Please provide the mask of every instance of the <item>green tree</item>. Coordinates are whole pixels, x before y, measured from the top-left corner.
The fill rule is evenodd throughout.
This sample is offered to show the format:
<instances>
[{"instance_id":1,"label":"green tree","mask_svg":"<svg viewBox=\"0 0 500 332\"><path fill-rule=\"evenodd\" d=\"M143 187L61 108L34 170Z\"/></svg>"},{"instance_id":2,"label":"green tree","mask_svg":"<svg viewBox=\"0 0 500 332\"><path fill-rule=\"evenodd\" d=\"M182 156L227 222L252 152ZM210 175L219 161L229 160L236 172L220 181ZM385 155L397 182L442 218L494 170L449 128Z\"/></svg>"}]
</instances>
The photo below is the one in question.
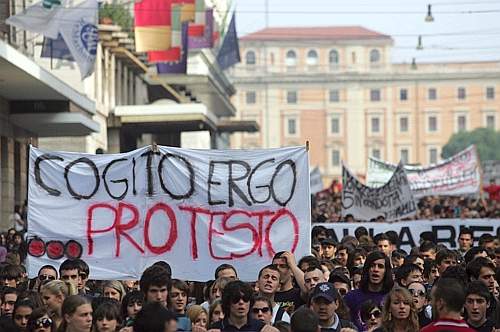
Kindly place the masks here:
<instances>
[{"instance_id":1,"label":"green tree","mask_svg":"<svg viewBox=\"0 0 500 332\"><path fill-rule=\"evenodd\" d=\"M111 18L114 24L118 25L122 27L124 31L128 32L131 30L133 23L133 18L127 5L123 4L116 0L113 0L112 3L105 3L100 5L99 12L99 19L107 18Z\"/></svg>"},{"instance_id":2,"label":"green tree","mask_svg":"<svg viewBox=\"0 0 500 332\"><path fill-rule=\"evenodd\" d=\"M488 128L478 128L469 132L460 132L453 135L448 142L442 149L442 158L448 158L461 151L473 144L475 144L481 161L490 160L500 160L500 133Z\"/></svg>"}]
</instances>

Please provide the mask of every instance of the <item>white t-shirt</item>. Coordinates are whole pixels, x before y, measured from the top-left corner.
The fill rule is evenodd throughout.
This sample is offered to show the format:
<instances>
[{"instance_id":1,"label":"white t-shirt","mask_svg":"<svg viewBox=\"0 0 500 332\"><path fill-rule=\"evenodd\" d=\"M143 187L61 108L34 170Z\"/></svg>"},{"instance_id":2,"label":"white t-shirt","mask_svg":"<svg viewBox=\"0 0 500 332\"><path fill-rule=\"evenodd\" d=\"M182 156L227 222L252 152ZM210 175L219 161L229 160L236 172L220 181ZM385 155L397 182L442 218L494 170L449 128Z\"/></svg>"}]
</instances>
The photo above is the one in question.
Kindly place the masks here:
<instances>
[{"instance_id":1,"label":"white t-shirt","mask_svg":"<svg viewBox=\"0 0 500 332\"><path fill-rule=\"evenodd\" d=\"M274 325L276 317L278 311L280 307L280 306L277 302L273 308L273 313L272 322ZM285 322L290 323L290 317L287 312L284 312L283 315L280 320Z\"/></svg>"}]
</instances>

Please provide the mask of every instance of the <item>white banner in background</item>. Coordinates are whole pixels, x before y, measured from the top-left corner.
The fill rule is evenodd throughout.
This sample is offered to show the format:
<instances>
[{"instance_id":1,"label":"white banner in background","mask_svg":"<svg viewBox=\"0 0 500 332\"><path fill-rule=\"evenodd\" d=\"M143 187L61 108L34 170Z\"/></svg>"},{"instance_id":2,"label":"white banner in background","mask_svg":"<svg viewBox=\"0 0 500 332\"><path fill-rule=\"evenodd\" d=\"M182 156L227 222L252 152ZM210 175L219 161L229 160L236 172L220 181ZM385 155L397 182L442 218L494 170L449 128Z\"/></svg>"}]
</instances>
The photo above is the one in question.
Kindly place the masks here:
<instances>
[{"instance_id":1,"label":"white banner in background","mask_svg":"<svg viewBox=\"0 0 500 332\"><path fill-rule=\"evenodd\" d=\"M124 279L139 278L144 269L158 260L165 260L172 266L174 278L203 281L213 278L214 269L223 262L235 265L242 280L255 280L261 267L270 263L274 253L284 250L293 251L298 258L310 253L310 204L308 159L305 147L245 151L241 150L192 150L159 146L156 154L147 147L123 154L99 155L46 151L34 148L30 149L28 238L29 242L28 268L30 276L35 276L42 265L49 264L57 266L68 257L80 257L89 264L92 279Z\"/></svg>"},{"instance_id":2,"label":"white banner in background","mask_svg":"<svg viewBox=\"0 0 500 332\"><path fill-rule=\"evenodd\" d=\"M471 146L461 152L445 160L438 164L425 167L421 167L405 165L405 169L411 188L416 198L432 195L447 195L451 196L470 195L475 195L479 193L480 187L480 165L475 146ZM374 158L369 158L367 174L367 185L374 187L381 186L389 180L397 166Z\"/></svg>"},{"instance_id":3,"label":"white banner in background","mask_svg":"<svg viewBox=\"0 0 500 332\"><path fill-rule=\"evenodd\" d=\"M339 242L344 236L349 235L353 236L356 229L361 226L366 227L372 237L376 234L389 231L393 231L397 232L401 243L401 248L409 253L412 248L419 245L419 238L421 233L425 231L430 231L434 233L437 239L437 242L445 245L451 249L458 249L457 239L461 228L465 227L470 228L473 232L473 237L476 244L482 234L489 233L495 236L500 236L500 219L438 219L436 220L424 220L404 221L392 223L385 222L381 223L376 222L368 223L321 223L313 224L313 226L323 226L329 229L335 239Z\"/></svg>"},{"instance_id":4,"label":"white banner in background","mask_svg":"<svg viewBox=\"0 0 500 332\"><path fill-rule=\"evenodd\" d=\"M323 190L324 188L320 169L316 165L310 173L310 188L311 194L315 194Z\"/></svg>"},{"instance_id":5,"label":"white banner in background","mask_svg":"<svg viewBox=\"0 0 500 332\"><path fill-rule=\"evenodd\" d=\"M356 220L367 221L382 216L388 221L393 221L410 217L415 215L417 211L416 203L409 185L407 177L401 163L392 174L392 176L387 183L380 187L373 188L365 185L356 179L344 165L343 168L342 210L342 216L352 215Z\"/></svg>"}]
</instances>

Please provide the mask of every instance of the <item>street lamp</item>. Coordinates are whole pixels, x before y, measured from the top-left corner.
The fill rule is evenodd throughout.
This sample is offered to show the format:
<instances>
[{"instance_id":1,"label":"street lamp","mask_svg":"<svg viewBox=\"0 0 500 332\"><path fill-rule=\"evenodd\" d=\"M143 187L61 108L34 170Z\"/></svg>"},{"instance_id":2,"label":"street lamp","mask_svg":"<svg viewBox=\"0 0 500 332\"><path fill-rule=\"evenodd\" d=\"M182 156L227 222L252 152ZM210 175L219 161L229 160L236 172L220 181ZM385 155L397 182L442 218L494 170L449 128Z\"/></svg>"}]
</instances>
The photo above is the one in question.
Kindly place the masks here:
<instances>
[{"instance_id":1,"label":"street lamp","mask_svg":"<svg viewBox=\"0 0 500 332\"><path fill-rule=\"evenodd\" d=\"M425 22L433 22L434 20L433 16L432 15L431 9L432 5L430 4L428 4L428 8L426 17L425 18Z\"/></svg>"},{"instance_id":2,"label":"street lamp","mask_svg":"<svg viewBox=\"0 0 500 332\"><path fill-rule=\"evenodd\" d=\"M423 50L422 37L420 34L418 37L418 42L416 48L418 50Z\"/></svg>"}]
</instances>

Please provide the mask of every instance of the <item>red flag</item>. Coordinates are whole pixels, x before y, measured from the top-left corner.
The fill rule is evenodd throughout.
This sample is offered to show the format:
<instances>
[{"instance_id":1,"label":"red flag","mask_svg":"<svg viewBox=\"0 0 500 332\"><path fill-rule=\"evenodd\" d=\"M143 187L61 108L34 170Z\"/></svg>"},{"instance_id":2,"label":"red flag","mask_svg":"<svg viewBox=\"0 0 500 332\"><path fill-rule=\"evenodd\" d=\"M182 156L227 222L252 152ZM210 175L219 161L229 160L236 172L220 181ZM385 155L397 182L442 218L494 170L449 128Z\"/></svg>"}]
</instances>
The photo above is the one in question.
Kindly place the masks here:
<instances>
[{"instance_id":1,"label":"red flag","mask_svg":"<svg viewBox=\"0 0 500 332\"><path fill-rule=\"evenodd\" d=\"M171 46L171 7L174 0L143 0L134 4L134 10L135 34L136 52L168 50Z\"/></svg>"}]
</instances>

